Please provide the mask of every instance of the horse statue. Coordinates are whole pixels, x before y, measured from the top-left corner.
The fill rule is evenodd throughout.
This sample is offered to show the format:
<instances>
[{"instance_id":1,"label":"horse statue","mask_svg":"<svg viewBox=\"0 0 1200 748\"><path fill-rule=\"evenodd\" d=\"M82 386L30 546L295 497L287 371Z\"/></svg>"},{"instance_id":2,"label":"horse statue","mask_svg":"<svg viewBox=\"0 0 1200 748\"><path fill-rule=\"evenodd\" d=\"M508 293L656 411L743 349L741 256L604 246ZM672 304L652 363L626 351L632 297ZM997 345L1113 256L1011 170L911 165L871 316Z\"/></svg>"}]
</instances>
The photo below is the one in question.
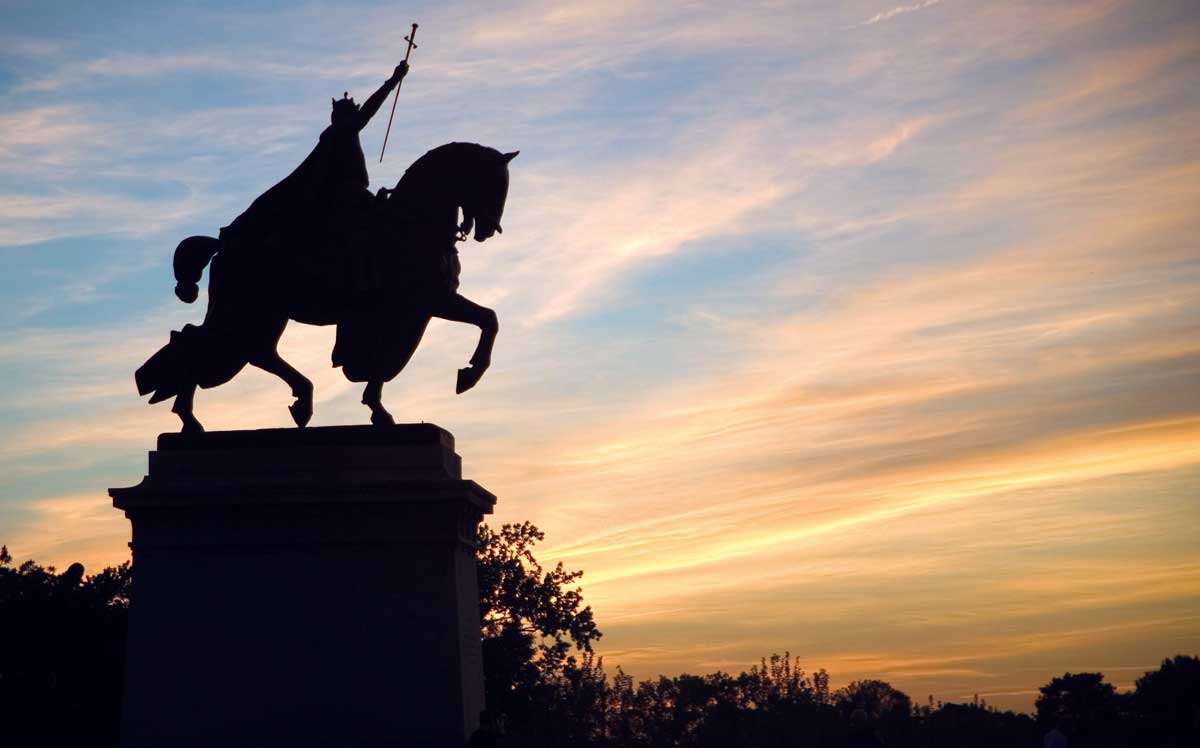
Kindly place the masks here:
<instances>
[{"instance_id":1,"label":"horse statue","mask_svg":"<svg viewBox=\"0 0 1200 748\"><path fill-rule=\"evenodd\" d=\"M151 394L151 404L175 397L172 410L180 417L184 434L204 431L193 411L194 390L225 384L249 363L279 377L289 385L295 400L288 408L296 424L304 428L313 414L313 383L280 357L276 347L288 321L338 326L332 361L350 381L366 383L361 402L370 408L372 425L390 425L395 422L381 402L382 389L411 359L432 317L476 325L481 335L468 366L458 371L456 393L475 386L489 366L498 324L496 313L458 294L460 266L456 245L472 233L479 243L498 233L508 191L508 163L517 155L470 143L452 143L433 149L413 163L393 189L381 189L370 204L334 214L355 219L331 235L313 238L313 224L297 211L273 218L270 231L239 232L237 221L221 231L220 238L194 236L183 240L174 252L175 295L188 304L196 299L204 267L209 266L208 306L202 325L185 325L135 373L139 394Z\"/></svg>"}]
</instances>

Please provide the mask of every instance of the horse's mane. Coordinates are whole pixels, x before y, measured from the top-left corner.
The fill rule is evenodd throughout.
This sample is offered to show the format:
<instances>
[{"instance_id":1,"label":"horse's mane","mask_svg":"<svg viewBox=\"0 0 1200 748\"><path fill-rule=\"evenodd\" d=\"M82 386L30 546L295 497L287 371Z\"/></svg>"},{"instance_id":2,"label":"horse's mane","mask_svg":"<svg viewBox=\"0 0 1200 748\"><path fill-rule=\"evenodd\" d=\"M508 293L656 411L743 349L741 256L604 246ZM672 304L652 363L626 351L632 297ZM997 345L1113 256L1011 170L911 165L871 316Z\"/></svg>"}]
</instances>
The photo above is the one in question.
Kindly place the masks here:
<instances>
[{"instance_id":1,"label":"horse's mane","mask_svg":"<svg viewBox=\"0 0 1200 748\"><path fill-rule=\"evenodd\" d=\"M396 189L402 193L408 192L415 184L424 182L427 187L430 179L451 178L460 174L463 167L476 163L485 163L489 159L496 159L501 153L495 149L475 143L451 142L430 150L411 164L397 184Z\"/></svg>"}]
</instances>

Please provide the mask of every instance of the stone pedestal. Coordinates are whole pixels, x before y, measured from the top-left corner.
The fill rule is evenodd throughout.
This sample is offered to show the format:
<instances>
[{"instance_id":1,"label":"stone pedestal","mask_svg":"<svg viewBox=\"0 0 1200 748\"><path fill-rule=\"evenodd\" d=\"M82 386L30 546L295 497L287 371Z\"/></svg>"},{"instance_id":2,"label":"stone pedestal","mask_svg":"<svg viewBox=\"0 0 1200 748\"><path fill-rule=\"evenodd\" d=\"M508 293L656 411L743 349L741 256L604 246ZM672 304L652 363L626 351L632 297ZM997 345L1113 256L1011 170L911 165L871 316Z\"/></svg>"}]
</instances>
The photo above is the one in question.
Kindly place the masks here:
<instances>
[{"instance_id":1,"label":"stone pedestal","mask_svg":"<svg viewBox=\"0 0 1200 748\"><path fill-rule=\"evenodd\" d=\"M463 479L452 436L434 425L422 424L391 427L341 427L160 435L147 475L136 487L110 490L114 503L132 522L134 597L130 615L122 739L125 748L205 746L460 746L476 725L483 702L474 529L496 498L472 481Z\"/></svg>"}]
</instances>

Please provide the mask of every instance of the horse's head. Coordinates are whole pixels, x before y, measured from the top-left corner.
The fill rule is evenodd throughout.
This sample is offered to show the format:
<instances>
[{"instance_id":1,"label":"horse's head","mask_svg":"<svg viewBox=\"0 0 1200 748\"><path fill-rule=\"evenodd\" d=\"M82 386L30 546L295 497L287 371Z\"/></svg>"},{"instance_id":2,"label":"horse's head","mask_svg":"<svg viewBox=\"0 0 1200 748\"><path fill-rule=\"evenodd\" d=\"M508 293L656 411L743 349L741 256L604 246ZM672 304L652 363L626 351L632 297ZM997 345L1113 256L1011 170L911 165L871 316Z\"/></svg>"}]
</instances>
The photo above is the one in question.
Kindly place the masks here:
<instances>
[{"instance_id":1,"label":"horse's head","mask_svg":"<svg viewBox=\"0 0 1200 748\"><path fill-rule=\"evenodd\" d=\"M461 198L463 222L460 228L463 234L470 232L473 225L475 240L482 242L496 233L502 233L501 220L505 206L509 184L508 163L518 155L519 151L503 153L488 148L481 151L473 179L467 184Z\"/></svg>"},{"instance_id":2,"label":"horse's head","mask_svg":"<svg viewBox=\"0 0 1200 748\"><path fill-rule=\"evenodd\" d=\"M457 219L457 212L461 208L463 219L458 231L465 236L474 229L474 239L481 242L502 231L501 224L509 183L508 164L519 152L503 153L495 149L472 143L451 143L431 150L411 165L396 187L402 208L432 216L448 210Z\"/></svg>"}]
</instances>

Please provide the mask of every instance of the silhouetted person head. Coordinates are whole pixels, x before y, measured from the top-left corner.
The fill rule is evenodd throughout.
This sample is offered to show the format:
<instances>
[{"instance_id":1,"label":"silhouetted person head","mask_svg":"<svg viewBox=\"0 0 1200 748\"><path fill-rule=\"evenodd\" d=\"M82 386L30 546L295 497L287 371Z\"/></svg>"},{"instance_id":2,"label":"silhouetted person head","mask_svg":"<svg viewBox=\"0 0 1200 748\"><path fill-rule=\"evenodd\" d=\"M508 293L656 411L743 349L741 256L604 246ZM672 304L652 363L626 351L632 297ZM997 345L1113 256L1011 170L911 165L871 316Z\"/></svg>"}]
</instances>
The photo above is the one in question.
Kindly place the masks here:
<instances>
[{"instance_id":1,"label":"silhouetted person head","mask_svg":"<svg viewBox=\"0 0 1200 748\"><path fill-rule=\"evenodd\" d=\"M331 115L331 123L335 125L348 124L356 122L359 111L359 107L355 102L353 98L348 96L348 92L343 92L343 99L331 99L332 108Z\"/></svg>"}]
</instances>

